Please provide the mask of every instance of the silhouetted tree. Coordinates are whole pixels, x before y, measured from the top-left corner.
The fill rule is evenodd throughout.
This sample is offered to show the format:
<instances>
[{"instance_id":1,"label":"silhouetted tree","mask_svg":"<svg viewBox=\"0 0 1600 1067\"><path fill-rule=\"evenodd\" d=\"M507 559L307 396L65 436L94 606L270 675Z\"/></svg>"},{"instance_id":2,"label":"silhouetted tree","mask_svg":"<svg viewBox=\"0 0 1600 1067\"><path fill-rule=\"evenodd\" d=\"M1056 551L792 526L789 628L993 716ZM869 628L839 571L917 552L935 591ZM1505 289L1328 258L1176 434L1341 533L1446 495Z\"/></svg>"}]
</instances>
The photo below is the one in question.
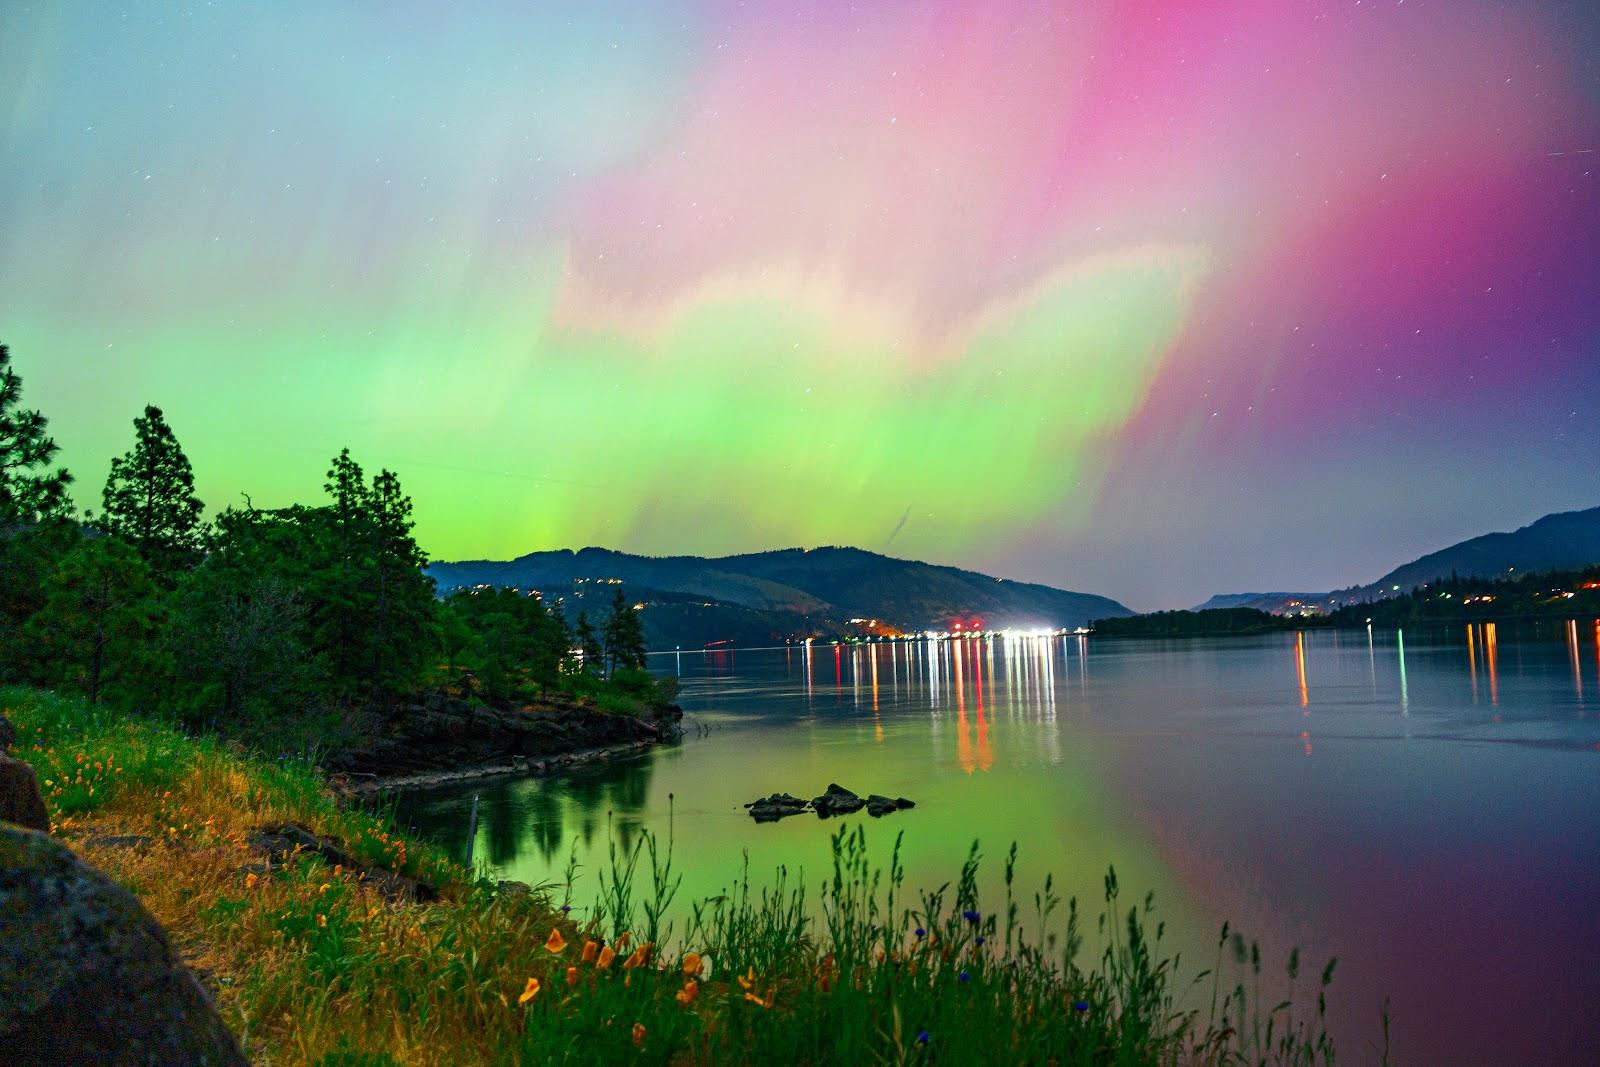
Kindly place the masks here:
<instances>
[{"instance_id":1,"label":"silhouetted tree","mask_svg":"<svg viewBox=\"0 0 1600 1067\"><path fill-rule=\"evenodd\" d=\"M603 627L605 654L609 670L644 667L646 660L645 644L642 627L636 612L626 599L623 590L619 588L615 594L610 614Z\"/></svg>"},{"instance_id":2,"label":"silhouetted tree","mask_svg":"<svg viewBox=\"0 0 1600 1067\"><path fill-rule=\"evenodd\" d=\"M31 524L63 516L68 509L67 487L73 479L66 469L48 470L59 449L46 432L48 421L39 411L20 408L22 382L11 366L9 347L0 344L0 531L19 524Z\"/></svg>"},{"instance_id":3,"label":"silhouetted tree","mask_svg":"<svg viewBox=\"0 0 1600 1067\"><path fill-rule=\"evenodd\" d=\"M589 621L586 610L580 610L574 632L574 641L580 652L580 672L587 674L604 674L604 653L599 635Z\"/></svg>"},{"instance_id":4,"label":"silhouetted tree","mask_svg":"<svg viewBox=\"0 0 1600 1067\"><path fill-rule=\"evenodd\" d=\"M113 459L102 497L103 511L100 521L105 530L125 540L137 550L159 581L172 584L178 573L193 566L201 558L203 503L194 495L192 467L159 407L145 406L143 415L135 419L136 444L129 454Z\"/></svg>"}]
</instances>

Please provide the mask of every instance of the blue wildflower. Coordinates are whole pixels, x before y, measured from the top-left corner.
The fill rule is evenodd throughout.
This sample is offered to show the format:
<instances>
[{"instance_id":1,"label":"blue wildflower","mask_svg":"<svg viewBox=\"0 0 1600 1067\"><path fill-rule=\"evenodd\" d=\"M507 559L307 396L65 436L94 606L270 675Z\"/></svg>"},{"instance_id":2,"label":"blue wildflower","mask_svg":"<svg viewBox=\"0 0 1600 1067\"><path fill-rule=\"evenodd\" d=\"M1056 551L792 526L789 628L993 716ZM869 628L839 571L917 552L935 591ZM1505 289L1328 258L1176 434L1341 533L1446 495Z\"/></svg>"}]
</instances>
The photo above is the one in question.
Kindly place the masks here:
<instances>
[{"instance_id":1,"label":"blue wildflower","mask_svg":"<svg viewBox=\"0 0 1600 1067\"><path fill-rule=\"evenodd\" d=\"M975 945L981 946L985 944L985 937L979 934L975 939Z\"/></svg>"},{"instance_id":2,"label":"blue wildflower","mask_svg":"<svg viewBox=\"0 0 1600 1067\"><path fill-rule=\"evenodd\" d=\"M570 905L564 905L559 909L563 914L567 914L572 910Z\"/></svg>"},{"instance_id":3,"label":"blue wildflower","mask_svg":"<svg viewBox=\"0 0 1600 1067\"><path fill-rule=\"evenodd\" d=\"M962 913L963 918L969 922L975 924L981 921L981 914L974 910L967 910Z\"/></svg>"},{"instance_id":4,"label":"blue wildflower","mask_svg":"<svg viewBox=\"0 0 1600 1067\"><path fill-rule=\"evenodd\" d=\"M958 981L964 983L970 981L970 973L963 969L958 975Z\"/></svg>"},{"instance_id":5,"label":"blue wildflower","mask_svg":"<svg viewBox=\"0 0 1600 1067\"><path fill-rule=\"evenodd\" d=\"M916 938L921 939L926 937L927 931L923 928L920 927L915 929L914 934Z\"/></svg>"},{"instance_id":6,"label":"blue wildflower","mask_svg":"<svg viewBox=\"0 0 1600 1067\"><path fill-rule=\"evenodd\" d=\"M928 1043L930 1034L925 1030L919 1032L916 1039L916 1043L920 1045L925 1045Z\"/></svg>"},{"instance_id":7,"label":"blue wildflower","mask_svg":"<svg viewBox=\"0 0 1600 1067\"><path fill-rule=\"evenodd\" d=\"M1086 1012L1090 1005L1085 1001L1080 1000L1075 1002L1072 1007L1079 1012Z\"/></svg>"}]
</instances>

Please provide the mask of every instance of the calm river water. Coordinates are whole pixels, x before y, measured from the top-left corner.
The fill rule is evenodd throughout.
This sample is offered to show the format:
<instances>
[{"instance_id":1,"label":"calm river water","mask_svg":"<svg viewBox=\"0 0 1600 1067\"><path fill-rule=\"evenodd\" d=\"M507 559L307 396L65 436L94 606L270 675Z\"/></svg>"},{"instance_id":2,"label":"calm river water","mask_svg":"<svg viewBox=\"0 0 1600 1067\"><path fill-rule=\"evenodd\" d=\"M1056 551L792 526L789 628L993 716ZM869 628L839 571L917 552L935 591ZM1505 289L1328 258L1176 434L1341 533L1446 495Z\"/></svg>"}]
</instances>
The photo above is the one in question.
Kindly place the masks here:
<instances>
[{"instance_id":1,"label":"calm river water","mask_svg":"<svg viewBox=\"0 0 1600 1067\"><path fill-rule=\"evenodd\" d=\"M714 895L734 878L747 852L753 877L785 865L815 885L829 870L829 835L842 824L804 816L756 826L742 803L777 790L813 797L829 783L917 800L917 809L867 821L872 850L885 857L898 830L913 886L952 881L973 840L981 842L992 911L1004 853L1016 841L1027 900L1048 873L1094 917L1107 867L1115 864L1127 903L1151 889L1189 975L1210 964L1223 919L1258 939L1274 970L1297 944L1313 975L1330 954L1340 959L1329 1005L1342 1062L1375 1062L1385 997L1393 1015L1392 1048L1402 1063L1600 1063L1600 622L1544 623L1513 638L1504 626L1421 633L1312 631L1255 638L1158 642L1068 637L804 647L654 657L653 668L681 675L687 734L683 744L562 779L499 781L402 797L400 816L463 856L472 795L481 795L476 857L509 879L558 882L573 848L581 865L575 899L588 900L611 840L671 831L685 897Z\"/></svg>"}]
</instances>

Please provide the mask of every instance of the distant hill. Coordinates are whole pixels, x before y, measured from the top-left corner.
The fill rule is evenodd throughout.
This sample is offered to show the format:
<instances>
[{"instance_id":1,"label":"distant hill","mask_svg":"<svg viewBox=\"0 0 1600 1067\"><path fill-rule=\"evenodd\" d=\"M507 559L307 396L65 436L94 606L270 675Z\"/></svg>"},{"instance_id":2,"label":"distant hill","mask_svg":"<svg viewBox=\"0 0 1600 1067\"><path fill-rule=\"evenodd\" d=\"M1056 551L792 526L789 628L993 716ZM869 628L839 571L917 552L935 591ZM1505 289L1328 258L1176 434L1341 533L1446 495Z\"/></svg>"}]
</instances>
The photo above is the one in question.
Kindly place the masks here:
<instances>
[{"instance_id":1,"label":"distant hill","mask_svg":"<svg viewBox=\"0 0 1600 1067\"><path fill-rule=\"evenodd\" d=\"M783 550L715 558L691 556L647 557L596 548L531 553L510 561L440 562L428 567L441 592L482 584L510 586L581 599L592 613L610 602L609 582L620 581L631 598L648 603L643 616L651 647L698 646L714 640L752 641L847 632L853 619L877 620L881 626L908 632L979 623L989 628L1078 627L1094 619L1130 615L1128 608L1106 597L998 578L956 568L898 559L851 547Z\"/></svg>"},{"instance_id":2,"label":"distant hill","mask_svg":"<svg viewBox=\"0 0 1600 1067\"><path fill-rule=\"evenodd\" d=\"M1296 592L1252 592L1250 593L1222 594L1216 595L1190 610L1194 612L1238 608L1248 608L1264 611L1281 610L1282 606L1298 603L1317 603L1328 595L1324 593Z\"/></svg>"},{"instance_id":3,"label":"distant hill","mask_svg":"<svg viewBox=\"0 0 1600 1067\"><path fill-rule=\"evenodd\" d=\"M1558 569L1577 569L1600 561L1600 507L1585 510L1551 514L1515 531L1492 533L1468 539L1401 565L1370 584L1319 594L1294 593L1226 594L1213 597L1200 607L1249 607L1278 613L1295 610L1294 602L1330 609L1349 604L1382 599L1456 574L1465 578L1501 577L1522 572Z\"/></svg>"}]
</instances>

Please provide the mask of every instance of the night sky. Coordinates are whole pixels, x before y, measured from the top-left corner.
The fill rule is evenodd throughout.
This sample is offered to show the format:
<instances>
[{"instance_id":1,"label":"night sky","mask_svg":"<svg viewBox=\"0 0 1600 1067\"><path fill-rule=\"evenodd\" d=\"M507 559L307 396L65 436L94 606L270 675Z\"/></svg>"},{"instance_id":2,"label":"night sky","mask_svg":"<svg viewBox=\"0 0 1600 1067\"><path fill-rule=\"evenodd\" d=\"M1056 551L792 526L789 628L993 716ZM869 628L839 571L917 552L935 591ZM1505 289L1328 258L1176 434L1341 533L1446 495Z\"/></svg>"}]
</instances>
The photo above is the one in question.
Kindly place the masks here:
<instances>
[{"instance_id":1,"label":"night sky","mask_svg":"<svg viewBox=\"0 0 1600 1067\"><path fill-rule=\"evenodd\" d=\"M161 404L187 450L209 506L312 499L337 448L399 471L417 506L418 536L435 558L494 557L591 544L662 554L843 543L1108 594L1139 608L1192 605L1216 591L1346 586L1450 541L1600 501L1600 23L1586 3L1360 2L707 4L25 4L0 12L0 335L79 479L77 502L90 507L142 404Z\"/></svg>"}]
</instances>

